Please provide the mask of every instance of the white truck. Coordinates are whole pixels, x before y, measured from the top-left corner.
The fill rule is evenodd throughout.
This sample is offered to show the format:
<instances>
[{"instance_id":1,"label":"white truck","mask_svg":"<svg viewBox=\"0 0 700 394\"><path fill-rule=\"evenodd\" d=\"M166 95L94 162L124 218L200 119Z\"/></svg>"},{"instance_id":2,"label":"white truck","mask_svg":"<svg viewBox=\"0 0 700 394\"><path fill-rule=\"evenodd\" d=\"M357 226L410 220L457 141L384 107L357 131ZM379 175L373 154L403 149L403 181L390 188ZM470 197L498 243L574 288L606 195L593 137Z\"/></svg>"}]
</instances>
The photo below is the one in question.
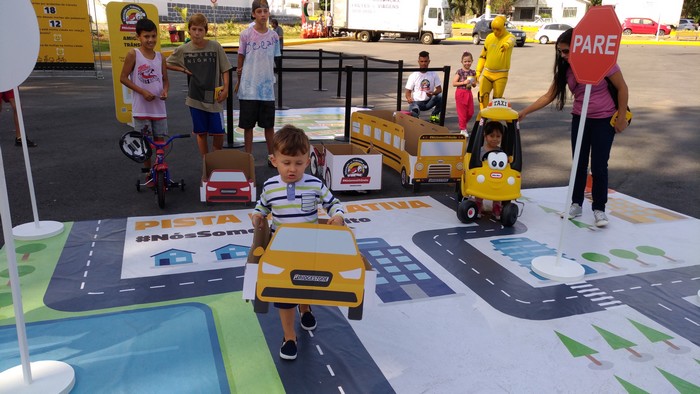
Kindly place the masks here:
<instances>
[{"instance_id":1,"label":"white truck","mask_svg":"<svg viewBox=\"0 0 700 394\"><path fill-rule=\"evenodd\" d=\"M383 36L398 38L402 37L419 39L424 44L429 45L451 37L452 31L452 16L448 0L333 0L333 30L336 35L351 35L364 42L376 42Z\"/></svg>"}]
</instances>

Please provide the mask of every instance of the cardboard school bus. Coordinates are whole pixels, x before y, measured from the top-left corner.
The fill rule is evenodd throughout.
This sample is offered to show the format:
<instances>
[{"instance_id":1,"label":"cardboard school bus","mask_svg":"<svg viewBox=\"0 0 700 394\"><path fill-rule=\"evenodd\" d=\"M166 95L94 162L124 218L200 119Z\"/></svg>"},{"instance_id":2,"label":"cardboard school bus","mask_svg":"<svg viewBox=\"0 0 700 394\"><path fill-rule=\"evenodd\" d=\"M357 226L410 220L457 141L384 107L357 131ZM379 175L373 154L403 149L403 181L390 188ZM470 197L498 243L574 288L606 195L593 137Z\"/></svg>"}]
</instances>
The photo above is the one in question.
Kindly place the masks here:
<instances>
[{"instance_id":1,"label":"cardboard school bus","mask_svg":"<svg viewBox=\"0 0 700 394\"><path fill-rule=\"evenodd\" d=\"M462 134L450 133L447 128L427 122L400 112L376 110L378 111L357 111L352 114L350 139L352 144L366 150L372 148L383 154L383 163L401 174L401 182L404 187L412 187L414 191L418 191L423 183L454 183L458 186L463 173L463 157L466 146L466 139Z\"/></svg>"}]
</instances>

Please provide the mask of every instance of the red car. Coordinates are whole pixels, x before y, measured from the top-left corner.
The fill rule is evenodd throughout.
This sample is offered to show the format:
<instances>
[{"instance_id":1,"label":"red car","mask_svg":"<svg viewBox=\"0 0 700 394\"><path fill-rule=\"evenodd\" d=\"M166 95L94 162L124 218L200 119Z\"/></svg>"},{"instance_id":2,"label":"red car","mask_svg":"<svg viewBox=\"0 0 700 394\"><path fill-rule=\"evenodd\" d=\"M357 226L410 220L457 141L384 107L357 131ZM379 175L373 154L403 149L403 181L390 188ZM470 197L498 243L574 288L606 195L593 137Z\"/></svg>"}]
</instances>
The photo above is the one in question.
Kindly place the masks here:
<instances>
[{"instance_id":1,"label":"red car","mask_svg":"<svg viewBox=\"0 0 700 394\"><path fill-rule=\"evenodd\" d=\"M212 202L248 202L253 201L254 196L251 192L253 189L252 182L247 179L243 171L237 170L213 170L205 186L206 190L205 200L207 203Z\"/></svg>"},{"instance_id":2,"label":"red car","mask_svg":"<svg viewBox=\"0 0 700 394\"><path fill-rule=\"evenodd\" d=\"M663 24L660 25L652 19L648 18L626 18L622 24L623 34L627 35L634 34L652 34L656 35L658 30L659 36L668 35L671 31L671 27Z\"/></svg>"}]
</instances>

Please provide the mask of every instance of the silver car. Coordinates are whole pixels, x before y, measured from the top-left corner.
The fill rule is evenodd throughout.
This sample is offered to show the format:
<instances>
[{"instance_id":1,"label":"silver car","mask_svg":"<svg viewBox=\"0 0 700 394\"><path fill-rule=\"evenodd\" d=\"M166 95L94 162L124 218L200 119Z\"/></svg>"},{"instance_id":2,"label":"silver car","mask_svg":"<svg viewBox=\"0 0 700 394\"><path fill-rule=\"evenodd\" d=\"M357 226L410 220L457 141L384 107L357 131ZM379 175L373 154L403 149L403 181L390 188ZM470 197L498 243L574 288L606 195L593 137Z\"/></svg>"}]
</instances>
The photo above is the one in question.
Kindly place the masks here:
<instances>
[{"instance_id":1,"label":"silver car","mask_svg":"<svg viewBox=\"0 0 700 394\"><path fill-rule=\"evenodd\" d=\"M572 28L570 25L557 23L550 23L542 26L536 33L535 38L540 44L546 44L550 42L555 42L563 32L567 30Z\"/></svg>"}]
</instances>

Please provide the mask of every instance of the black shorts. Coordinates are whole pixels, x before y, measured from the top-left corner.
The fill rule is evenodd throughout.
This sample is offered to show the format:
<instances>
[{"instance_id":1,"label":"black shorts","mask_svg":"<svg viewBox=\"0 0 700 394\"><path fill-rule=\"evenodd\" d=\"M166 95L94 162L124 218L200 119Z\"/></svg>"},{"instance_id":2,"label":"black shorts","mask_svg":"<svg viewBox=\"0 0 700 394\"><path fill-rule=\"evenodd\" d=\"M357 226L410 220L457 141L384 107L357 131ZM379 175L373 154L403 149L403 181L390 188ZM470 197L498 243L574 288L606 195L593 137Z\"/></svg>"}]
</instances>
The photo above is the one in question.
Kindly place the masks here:
<instances>
[{"instance_id":1,"label":"black shorts","mask_svg":"<svg viewBox=\"0 0 700 394\"><path fill-rule=\"evenodd\" d=\"M239 122L238 127L245 129L253 129L256 123L260 128L273 128L275 121L275 101L245 100L240 100Z\"/></svg>"}]
</instances>

